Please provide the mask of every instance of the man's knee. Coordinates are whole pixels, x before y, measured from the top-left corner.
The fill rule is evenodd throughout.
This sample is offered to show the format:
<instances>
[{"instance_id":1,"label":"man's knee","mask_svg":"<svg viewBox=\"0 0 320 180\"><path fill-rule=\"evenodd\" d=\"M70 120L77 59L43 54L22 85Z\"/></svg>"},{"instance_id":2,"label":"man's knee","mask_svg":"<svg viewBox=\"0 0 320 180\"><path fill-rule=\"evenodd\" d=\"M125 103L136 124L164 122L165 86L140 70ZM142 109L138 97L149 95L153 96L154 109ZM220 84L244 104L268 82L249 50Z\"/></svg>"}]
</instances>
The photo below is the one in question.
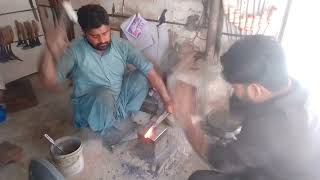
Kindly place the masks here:
<instances>
[{"instance_id":1,"label":"man's knee","mask_svg":"<svg viewBox=\"0 0 320 180\"><path fill-rule=\"evenodd\" d=\"M96 103L107 106L114 106L115 102L114 96L110 90L105 88L100 88L96 90L94 94L95 99L95 103Z\"/></svg>"}]
</instances>

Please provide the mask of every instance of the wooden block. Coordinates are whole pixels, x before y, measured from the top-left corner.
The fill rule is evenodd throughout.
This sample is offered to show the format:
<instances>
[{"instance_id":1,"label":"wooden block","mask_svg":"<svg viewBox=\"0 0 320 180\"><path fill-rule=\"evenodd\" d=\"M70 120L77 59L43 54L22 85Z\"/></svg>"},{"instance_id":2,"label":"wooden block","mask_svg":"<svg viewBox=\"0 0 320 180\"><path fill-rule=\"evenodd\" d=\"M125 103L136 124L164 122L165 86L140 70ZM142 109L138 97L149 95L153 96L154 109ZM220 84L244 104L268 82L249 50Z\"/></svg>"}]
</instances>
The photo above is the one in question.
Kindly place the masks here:
<instances>
[{"instance_id":1,"label":"wooden block","mask_svg":"<svg viewBox=\"0 0 320 180\"><path fill-rule=\"evenodd\" d=\"M23 110L37 105L38 103L37 99L33 91L32 86L29 80L27 79L19 79L21 80L14 81L8 84L7 83L7 88L5 92L4 98L6 106L8 112L15 112Z\"/></svg>"},{"instance_id":2,"label":"wooden block","mask_svg":"<svg viewBox=\"0 0 320 180\"><path fill-rule=\"evenodd\" d=\"M23 152L22 148L10 143L6 141L5 141L0 144L0 166L3 166L7 164L21 160L23 156L22 152Z\"/></svg>"}]
</instances>

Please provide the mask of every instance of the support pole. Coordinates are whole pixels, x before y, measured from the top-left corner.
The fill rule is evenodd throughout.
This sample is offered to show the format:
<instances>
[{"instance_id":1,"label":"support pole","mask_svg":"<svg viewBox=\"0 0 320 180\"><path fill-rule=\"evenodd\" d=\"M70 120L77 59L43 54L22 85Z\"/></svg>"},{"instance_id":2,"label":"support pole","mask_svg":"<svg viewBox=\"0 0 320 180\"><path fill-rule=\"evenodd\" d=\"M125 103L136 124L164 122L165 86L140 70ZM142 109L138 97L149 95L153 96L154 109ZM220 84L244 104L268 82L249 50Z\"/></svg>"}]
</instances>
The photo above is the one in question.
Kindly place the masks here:
<instances>
[{"instance_id":1,"label":"support pole","mask_svg":"<svg viewBox=\"0 0 320 180\"><path fill-rule=\"evenodd\" d=\"M221 0L209 0L209 23L207 35L206 50L206 59L209 60L213 60L217 52L215 47L217 43L218 37L218 31L219 23L220 17L219 19L220 14Z\"/></svg>"}]
</instances>

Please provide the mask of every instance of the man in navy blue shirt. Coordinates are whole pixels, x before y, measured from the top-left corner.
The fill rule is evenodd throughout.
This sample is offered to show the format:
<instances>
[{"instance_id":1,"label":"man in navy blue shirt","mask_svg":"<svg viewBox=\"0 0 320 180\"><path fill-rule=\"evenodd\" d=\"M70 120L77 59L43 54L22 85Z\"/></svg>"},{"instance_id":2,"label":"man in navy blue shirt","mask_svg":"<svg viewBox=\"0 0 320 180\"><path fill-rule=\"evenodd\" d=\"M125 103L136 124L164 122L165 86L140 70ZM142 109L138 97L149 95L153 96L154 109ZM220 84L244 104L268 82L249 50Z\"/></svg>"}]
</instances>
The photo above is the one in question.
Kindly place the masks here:
<instances>
[{"instance_id":1,"label":"man in navy blue shirt","mask_svg":"<svg viewBox=\"0 0 320 180\"><path fill-rule=\"evenodd\" d=\"M230 100L230 113L242 119L242 129L236 140L225 145L220 144L210 145L205 139L201 130L192 123L191 118L193 109L192 102L192 87L180 82L180 87L184 92L182 97L178 92L174 101L180 105L175 105L176 118L183 123L187 137L197 153L213 165L219 172L209 170L197 171L190 176L190 180L279 180L316 180L320 178L318 169L320 157L319 149L319 125L317 119L312 119L308 114L306 109L307 95L297 82L289 77L286 68L284 53L279 43L265 36L248 36L235 43L221 58L224 78L232 85L235 94Z\"/></svg>"}]
</instances>

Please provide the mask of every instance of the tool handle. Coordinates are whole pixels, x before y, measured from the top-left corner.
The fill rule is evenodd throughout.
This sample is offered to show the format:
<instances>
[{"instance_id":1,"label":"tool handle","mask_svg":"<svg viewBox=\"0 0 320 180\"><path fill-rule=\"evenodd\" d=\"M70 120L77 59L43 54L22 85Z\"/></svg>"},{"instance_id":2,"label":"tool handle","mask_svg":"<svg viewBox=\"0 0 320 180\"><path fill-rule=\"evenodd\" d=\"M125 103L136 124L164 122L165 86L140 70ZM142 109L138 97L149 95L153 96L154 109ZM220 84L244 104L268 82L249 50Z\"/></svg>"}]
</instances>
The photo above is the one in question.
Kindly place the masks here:
<instances>
[{"instance_id":1,"label":"tool handle","mask_svg":"<svg viewBox=\"0 0 320 180\"><path fill-rule=\"evenodd\" d=\"M47 134L44 134L44 137L53 144L55 145L55 143L53 139Z\"/></svg>"},{"instance_id":2,"label":"tool handle","mask_svg":"<svg viewBox=\"0 0 320 180\"><path fill-rule=\"evenodd\" d=\"M160 115L158 119L156 121L154 125L154 126L158 126L165 118L166 120L166 117L171 113L165 112L164 113Z\"/></svg>"}]
</instances>

